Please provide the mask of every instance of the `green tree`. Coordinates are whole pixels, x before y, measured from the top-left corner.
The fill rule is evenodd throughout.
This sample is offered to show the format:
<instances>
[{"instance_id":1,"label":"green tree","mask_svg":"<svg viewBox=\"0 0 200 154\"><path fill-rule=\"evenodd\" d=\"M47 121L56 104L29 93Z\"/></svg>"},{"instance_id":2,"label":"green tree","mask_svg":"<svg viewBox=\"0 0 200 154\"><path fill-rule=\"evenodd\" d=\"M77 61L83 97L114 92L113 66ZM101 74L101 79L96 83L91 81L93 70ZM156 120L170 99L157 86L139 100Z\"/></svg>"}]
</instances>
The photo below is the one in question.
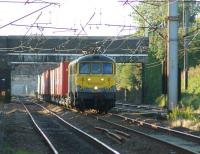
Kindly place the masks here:
<instances>
[{"instance_id":1,"label":"green tree","mask_svg":"<svg viewBox=\"0 0 200 154\"><path fill-rule=\"evenodd\" d=\"M130 91L134 89L137 90L140 88L141 88L141 66L136 64L117 64L117 88L120 89L128 89Z\"/></svg>"},{"instance_id":2,"label":"green tree","mask_svg":"<svg viewBox=\"0 0 200 154\"><path fill-rule=\"evenodd\" d=\"M134 7L133 11L133 15L134 23L138 24L140 28L138 30L135 35L138 36L144 36L145 32L148 32L149 40L149 47L148 54L149 56L147 65L145 67L145 75L146 73L145 80L145 100L149 102L154 102L156 98L161 95L162 79L161 73L162 69L161 65L163 60L166 59L165 54L167 49L166 45L167 41L167 18L168 0L162 1L157 1L145 0ZM199 3L196 3L196 0L192 0L189 2L188 0L187 4L190 9L190 19L191 25L195 25L195 19L194 17L198 14L200 10ZM183 32L184 32L182 28L180 28L179 33L179 56L180 60L179 64L183 65L183 43L184 37ZM183 7L183 3L181 0L179 3L179 26L182 27ZM194 47L191 41L191 47Z\"/></svg>"}]
</instances>

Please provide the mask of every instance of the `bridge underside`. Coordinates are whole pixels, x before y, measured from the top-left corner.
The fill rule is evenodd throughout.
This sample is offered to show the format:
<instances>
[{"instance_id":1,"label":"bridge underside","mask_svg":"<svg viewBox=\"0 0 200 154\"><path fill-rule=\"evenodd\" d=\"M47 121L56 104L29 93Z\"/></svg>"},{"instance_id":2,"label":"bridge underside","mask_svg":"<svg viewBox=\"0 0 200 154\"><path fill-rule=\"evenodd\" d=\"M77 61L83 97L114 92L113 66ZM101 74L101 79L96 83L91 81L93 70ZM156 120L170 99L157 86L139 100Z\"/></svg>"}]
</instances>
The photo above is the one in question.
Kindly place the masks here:
<instances>
[{"instance_id":1,"label":"bridge underside","mask_svg":"<svg viewBox=\"0 0 200 154\"><path fill-rule=\"evenodd\" d=\"M84 54L51 54L53 53L45 54L32 54L26 53L18 54L14 53L10 53L5 55L4 54L4 58L12 64L27 63L27 64L36 63L57 63L63 61L71 61L83 55ZM147 54L104 54L114 59L118 63L146 63L147 59Z\"/></svg>"}]
</instances>

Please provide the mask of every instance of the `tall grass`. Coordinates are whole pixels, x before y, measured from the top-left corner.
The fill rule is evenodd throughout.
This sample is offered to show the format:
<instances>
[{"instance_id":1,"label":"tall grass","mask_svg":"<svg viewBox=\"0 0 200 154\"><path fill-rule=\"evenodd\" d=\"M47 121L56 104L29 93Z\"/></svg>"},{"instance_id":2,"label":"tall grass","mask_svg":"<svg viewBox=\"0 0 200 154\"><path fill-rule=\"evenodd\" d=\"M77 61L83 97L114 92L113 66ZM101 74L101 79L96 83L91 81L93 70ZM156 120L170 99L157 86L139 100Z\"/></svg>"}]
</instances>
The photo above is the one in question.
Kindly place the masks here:
<instances>
[{"instance_id":1,"label":"tall grass","mask_svg":"<svg viewBox=\"0 0 200 154\"><path fill-rule=\"evenodd\" d=\"M170 113L169 112L168 119L173 120L183 119L188 120L196 121L200 121L200 120L197 114L195 114L193 109L191 107L181 108L181 109L177 107Z\"/></svg>"},{"instance_id":2,"label":"tall grass","mask_svg":"<svg viewBox=\"0 0 200 154\"><path fill-rule=\"evenodd\" d=\"M185 119L196 121L200 121L200 117L197 115L197 111L199 114L200 110L200 65L195 66L197 67L191 67L189 71L188 89L186 90L183 89L183 82L180 83L182 83L181 87L182 87L181 91L182 91L181 95L181 99L178 103L177 108L176 108L170 113L169 113L168 117L170 120ZM167 103L167 101L164 95L162 95L158 97L157 98L155 101L157 105L163 107L167 106L166 101ZM183 81L183 74L181 80Z\"/></svg>"},{"instance_id":3,"label":"tall grass","mask_svg":"<svg viewBox=\"0 0 200 154\"><path fill-rule=\"evenodd\" d=\"M190 107L194 109L195 110L196 110L200 109L200 65L195 66L197 67L191 67L188 74L189 74L188 87L187 91L182 88L182 98L180 102L181 105L185 107ZM183 77L182 80L183 82ZM183 85L181 85L182 86L183 88Z\"/></svg>"},{"instance_id":4,"label":"tall grass","mask_svg":"<svg viewBox=\"0 0 200 154\"><path fill-rule=\"evenodd\" d=\"M200 121L200 117L196 114L194 113L198 110L200 110L200 65L195 66L197 67L191 67L189 71L188 89L187 90L181 89L182 93L181 95L181 99L178 104L178 107L173 110L169 115L169 119L171 120L184 119L196 121ZM181 86L182 88L183 86L183 81ZM183 80L183 74L182 76L182 82Z\"/></svg>"}]
</instances>

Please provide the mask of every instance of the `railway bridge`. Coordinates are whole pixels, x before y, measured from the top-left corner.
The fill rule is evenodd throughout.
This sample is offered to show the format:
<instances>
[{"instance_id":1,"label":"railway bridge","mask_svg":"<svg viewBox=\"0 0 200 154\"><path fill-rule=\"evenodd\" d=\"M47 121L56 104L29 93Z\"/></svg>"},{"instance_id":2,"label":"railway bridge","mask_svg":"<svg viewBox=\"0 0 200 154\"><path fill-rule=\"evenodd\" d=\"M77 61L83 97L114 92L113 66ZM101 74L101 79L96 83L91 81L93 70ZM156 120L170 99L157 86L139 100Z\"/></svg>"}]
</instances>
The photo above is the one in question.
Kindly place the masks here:
<instances>
[{"instance_id":1,"label":"railway bridge","mask_svg":"<svg viewBox=\"0 0 200 154\"><path fill-rule=\"evenodd\" d=\"M94 36L90 37L82 36L78 37L74 36L0 36L0 60L7 61L11 68L11 93L14 95L33 95L37 88L37 74L40 74L44 69L54 67L60 62L65 60L70 61L75 59L85 54L104 54L115 59L117 63L140 63L142 67L144 63L146 63L148 56L147 57L148 43L148 38L143 37L141 38L137 38L129 36L117 37L98 37Z\"/></svg>"},{"instance_id":2,"label":"railway bridge","mask_svg":"<svg viewBox=\"0 0 200 154\"><path fill-rule=\"evenodd\" d=\"M141 38L137 38L128 36L120 37L95 37L97 36L89 37L82 36L80 37L70 36L64 37L66 36L25 36L27 37L21 36L0 36L0 52L1 58L4 58L8 62L12 64L23 63L29 63L27 64L36 63L56 63L65 60L72 60L84 54L92 54L90 53L103 54L108 55L116 60L116 62L123 63L145 63L147 59L148 42L148 38L143 37Z\"/></svg>"}]
</instances>

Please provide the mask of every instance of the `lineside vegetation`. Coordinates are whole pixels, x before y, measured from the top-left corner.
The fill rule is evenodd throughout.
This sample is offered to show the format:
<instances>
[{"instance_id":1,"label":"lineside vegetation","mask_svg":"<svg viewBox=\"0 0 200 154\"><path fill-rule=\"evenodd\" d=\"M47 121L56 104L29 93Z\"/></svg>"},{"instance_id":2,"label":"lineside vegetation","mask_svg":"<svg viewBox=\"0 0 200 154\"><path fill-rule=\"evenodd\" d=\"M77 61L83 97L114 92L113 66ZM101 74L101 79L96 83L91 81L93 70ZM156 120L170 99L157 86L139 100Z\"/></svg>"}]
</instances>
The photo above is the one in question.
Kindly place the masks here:
<instances>
[{"instance_id":1,"label":"lineside vegetation","mask_svg":"<svg viewBox=\"0 0 200 154\"><path fill-rule=\"evenodd\" d=\"M157 103L161 106L166 106L166 97L162 93L162 62L166 59L167 43L167 16L168 1L156 1L146 0L142 3L139 3L137 6L133 6L133 21L139 25L138 30L135 35L138 36L143 36L148 34L149 38L149 52L148 50L149 57L148 62L145 67L145 102ZM189 1L191 2L187 2L188 8L189 6L190 15L189 19L190 23L189 33L185 36L183 26L183 12L184 8L183 2L180 1L179 6L179 48L179 68L183 71L184 45L184 38L186 37L190 40L189 47L188 55L189 71L189 79L188 84L189 86L187 90L183 90L183 73L181 76L181 99L178 103L178 107L170 114L169 113L169 118L174 120L179 118L195 120L199 120L200 108L200 57L199 48L200 35L199 31L200 27L200 20L199 16L200 10L200 4L194 0Z\"/></svg>"}]
</instances>

